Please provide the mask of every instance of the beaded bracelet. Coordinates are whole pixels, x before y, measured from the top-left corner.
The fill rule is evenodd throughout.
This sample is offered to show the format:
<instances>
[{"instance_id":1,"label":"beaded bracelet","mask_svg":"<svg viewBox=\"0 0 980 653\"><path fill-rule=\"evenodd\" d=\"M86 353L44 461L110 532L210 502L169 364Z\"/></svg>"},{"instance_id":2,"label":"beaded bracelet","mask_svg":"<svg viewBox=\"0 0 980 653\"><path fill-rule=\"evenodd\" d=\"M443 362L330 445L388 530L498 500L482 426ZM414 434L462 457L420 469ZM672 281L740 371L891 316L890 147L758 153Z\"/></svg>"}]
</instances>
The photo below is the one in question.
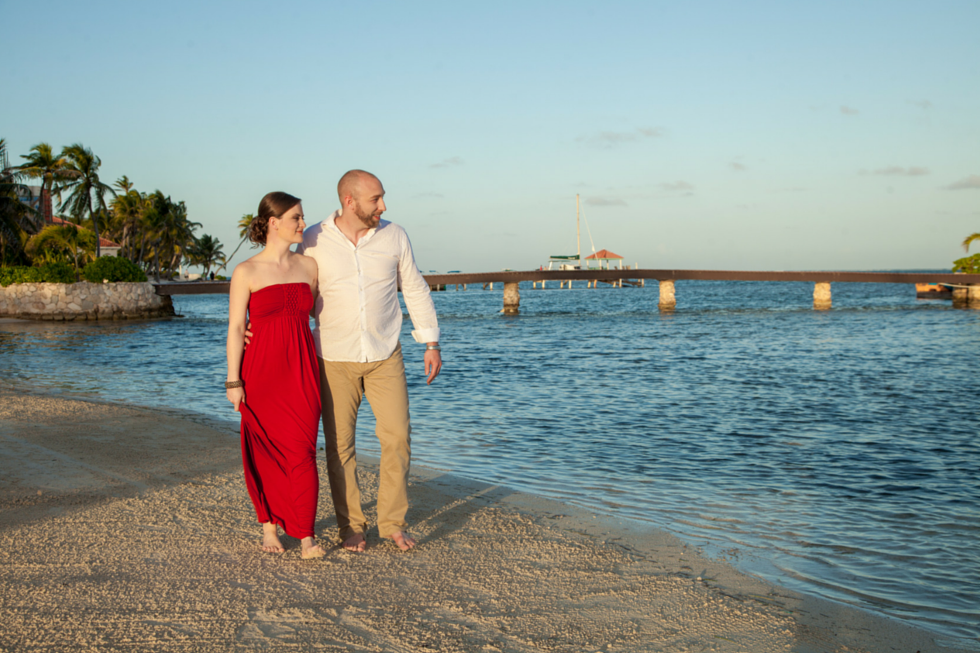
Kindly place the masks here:
<instances>
[{"instance_id":1,"label":"beaded bracelet","mask_svg":"<svg viewBox=\"0 0 980 653\"><path fill-rule=\"evenodd\" d=\"M228 389L243 387L244 383L241 379L236 381L225 381L225 388Z\"/></svg>"}]
</instances>

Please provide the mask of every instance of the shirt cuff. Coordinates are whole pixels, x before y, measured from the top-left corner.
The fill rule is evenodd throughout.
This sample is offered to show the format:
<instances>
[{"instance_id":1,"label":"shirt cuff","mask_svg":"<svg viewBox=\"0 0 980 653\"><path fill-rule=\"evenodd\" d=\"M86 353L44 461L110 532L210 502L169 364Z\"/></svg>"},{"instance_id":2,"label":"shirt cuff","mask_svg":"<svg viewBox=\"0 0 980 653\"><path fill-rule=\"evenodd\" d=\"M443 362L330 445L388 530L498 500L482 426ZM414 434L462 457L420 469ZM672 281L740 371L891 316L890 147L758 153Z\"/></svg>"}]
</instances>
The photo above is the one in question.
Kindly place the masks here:
<instances>
[{"instance_id":1,"label":"shirt cuff","mask_svg":"<svg viewBox=\"0 0 980 653\"><path fill-rule=\"evenodd\" d=\"M413 330L412 335L416 342L419 343L438 342L440 337L440 328L432 328L430 329Z\"/></svg>"}]
</instances>

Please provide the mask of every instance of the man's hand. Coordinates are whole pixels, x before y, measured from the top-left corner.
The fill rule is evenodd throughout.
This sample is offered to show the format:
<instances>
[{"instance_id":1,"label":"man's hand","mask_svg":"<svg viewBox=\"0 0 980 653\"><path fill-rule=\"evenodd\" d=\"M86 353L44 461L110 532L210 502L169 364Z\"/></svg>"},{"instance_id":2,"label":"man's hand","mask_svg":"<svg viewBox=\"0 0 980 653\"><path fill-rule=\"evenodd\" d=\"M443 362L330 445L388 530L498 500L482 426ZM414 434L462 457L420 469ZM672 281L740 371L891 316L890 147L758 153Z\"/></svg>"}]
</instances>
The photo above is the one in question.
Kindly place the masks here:
<instances>
[{"instance_id":1,"label":"man's hand","mask_svg":"<svg viewBox=\"0 0 980 653\"><path fill-rule=\"evenodd\" d=\"M441 352L438 350L431 349L426 351L424 357L424 366L427 377L427 384L431 384L440 372L442 367ZM438 343L430 343L434 344Z\"/></svg>"}]
</instances>

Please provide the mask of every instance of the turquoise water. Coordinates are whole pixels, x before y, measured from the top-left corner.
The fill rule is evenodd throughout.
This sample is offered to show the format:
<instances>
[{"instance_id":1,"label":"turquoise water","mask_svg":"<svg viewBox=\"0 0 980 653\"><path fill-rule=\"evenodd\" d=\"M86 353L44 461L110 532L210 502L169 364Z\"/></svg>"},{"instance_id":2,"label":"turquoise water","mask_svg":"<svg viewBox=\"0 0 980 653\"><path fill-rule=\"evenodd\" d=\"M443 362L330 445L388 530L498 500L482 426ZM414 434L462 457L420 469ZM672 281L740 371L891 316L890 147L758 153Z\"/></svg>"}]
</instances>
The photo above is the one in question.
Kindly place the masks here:
<instances>
[{"instance_id":1,"label":"turquoise water","mask_svg":"<svg viewBox=\"0 0 980 653\"><path fill-rule=\"evenodd\" d=\"M948 302L917 300L911 285L834 284L834 310L812 311L812 283L677 282L678 309L666 315L657 311L657 288L522 290L521 316L503 316L501 290L434 293L443 334L444 372L432 387L425 386L419 347L411 339L408 319L403 330L413 415L413 459L421 464L588 506L599 512L652 522L779 584L902 619L939 632L959 646L980 646L980 377L980 311L954 310ZM174 301L183 319L131 323L0 323L0 375L18 384L139 404L170 406L235 419L223 395L226 296L181 296ZM358 448L377 455L370 412L364 405Z\"/></svg>"}]
</instances>

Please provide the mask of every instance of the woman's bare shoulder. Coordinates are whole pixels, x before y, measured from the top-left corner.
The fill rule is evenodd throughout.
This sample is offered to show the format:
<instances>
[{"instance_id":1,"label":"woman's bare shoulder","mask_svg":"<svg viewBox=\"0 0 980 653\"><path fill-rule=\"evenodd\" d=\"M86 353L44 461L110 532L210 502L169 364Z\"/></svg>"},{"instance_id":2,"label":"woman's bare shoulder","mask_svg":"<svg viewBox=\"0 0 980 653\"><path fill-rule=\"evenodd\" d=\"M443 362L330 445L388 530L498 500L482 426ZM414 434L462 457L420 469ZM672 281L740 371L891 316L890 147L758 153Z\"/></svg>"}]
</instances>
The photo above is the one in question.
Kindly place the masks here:
<instances>
[{"instance_id":1,"label":"woman's bare shoulder","mask_svg":"<svg viewBox=\"0 0 980 653\"><path fill-rule=\"evenodd\" d=\"M318 269L317 263L315 259L311 257L299 254L295 254L295 258L306 272L313 278L317 275Z\"/></svg>"},{"instance_id":2,"label":"woman's bare shoulder","mask_svg":"<svg viewBox=\"0 0 980 653\"><path fill-rule=\"evenodd\" d=\"M232 282L244 283L246 286L250 286L253 278L256 272L256 264L253 257L238 264L233 271L231 278Z\"/></svg>"}]
</instances>

